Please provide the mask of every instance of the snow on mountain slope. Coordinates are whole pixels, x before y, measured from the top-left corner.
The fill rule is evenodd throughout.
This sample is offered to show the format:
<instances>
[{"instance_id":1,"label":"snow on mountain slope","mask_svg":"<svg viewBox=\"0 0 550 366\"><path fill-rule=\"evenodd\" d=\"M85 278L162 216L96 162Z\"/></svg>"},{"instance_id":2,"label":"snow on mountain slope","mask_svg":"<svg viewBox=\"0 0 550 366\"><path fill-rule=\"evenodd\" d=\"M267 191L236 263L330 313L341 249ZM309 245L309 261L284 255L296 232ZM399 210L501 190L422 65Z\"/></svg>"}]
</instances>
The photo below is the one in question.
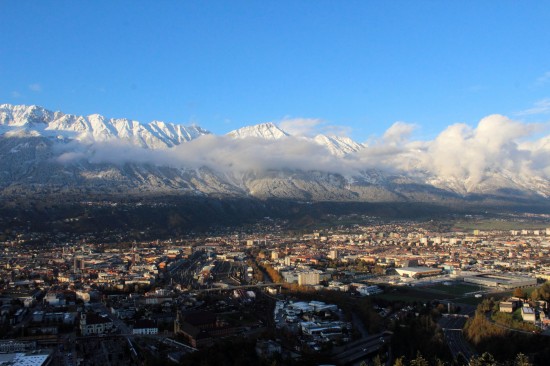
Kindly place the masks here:
<instances>
[{"instance_id":1,"label":"snow on mountain slope","mask_svg":"<svg viewBox=\"0 0 550 366\"><path fill-rule=\"evenodd\" d=\"M31 124L46 124L54 118L54 113L43 108L36 106L15 105L3 104L0 107L0 125L7 126L23 126Z\"/></svg>"},{"instance_id":2,"label":"snow on mountain slope","mask_svg":"<svg viewBox=\"0 0 550 366\"><path fill-rule=\"evenodd\" d=\"M290 135L272 123L263 123L257 125L244 127L230 132L227 135L233 138L241 139L253 137L254 138L259 138L269 140L277 140L288 136Z\"/></svg>"},{"instance_id":3,"label":"snow on mountain slope","mask_svg":"<svg viewBox=\"0 0 550 366\"><path fill-rule=\"evenodd\" d=\"M187 144L181 144L210 133L197 126L184 126L156 121L146 124L128 119L108 119L100 115L78 116L51 111L35 106L16 106L4 104L0 108L0 190L7 192L42 189L64 189L100 191L176 192L184 194L247 196L329 201L441 201L457 200L478 195L492 197L526 199L547 199L550 195L550 186L548 162L550 138L524 143L518 151L513 150L509 155L517 160L529 155L529 164L522 165L523 169L514 169L519 165L488 164L472 168L470 160L451 161L440 166L434 165L433 158L448 152L444 147L432 153L429 142L399 146L374 144L370 148L345 137L318 135L314 137L294 136L272 123L245 127L228 133L227 137L213 136ZM472 161L480 160L484 154L478 153ZM92 142L114 142L105 144Z\"/></svg>"},{"instance_id":4,"label":"snow on mountain slope","mask_svg":"<svg viewBox=\"0 0 550 366\"><path fill-rule=\"evenodd\" d=\"M263 139L272 141L287 137L294 137L305 142L314 143L326 147L331 154L340 157L359 151L366 146L358 143L347 137L329 136L320 134L312 138L301 136L293 136L272 123L257 124L259 125L247 126L230 132L226 135L236 139L255 138Z\"/></svg>"},{"instance_id":5,"label":"snow on mountain slope","mask_svg":"<svg viewBox=\"0 0 550 366\"><path fill-rule=\"evenodd\" d=\"M325 147L334 155L341 157L351 153L354 153L359 151L366 147L365 145L358 143L347 137L329 136L319 134L313 140L317 143Z\"/></svg>"},{"instance_id":6,"label":"snow on mountain slope","mask_svg":"<svg viewBox=\"0 0 550 366\"><path fill-rule=\"evenodd\" d=\"M159 138L166 141L171 141L175 145L185 141L190 141L203 135L210 133L198 126L193 125L189 126L184 126L176 124L172 124L159 121L154 121L150 123L149 122L148 126L151 132L155 134Z\"/></svg>"},{"instance_id":7,"label":"snow on mountain slope","mask_svg":"<svg viewBox=\"0 0 550 366\"><path fill-rule=\"evenodd\" d=\"M185 126L157 121L147 124L143 124L137 121L126 119L108 119L98 114L94 114L87 116L78 116L56 112L52 112L37 106L14 106L5 104L0 106L0 124L3 128L0 133L5 133L11 130L30 131L34 134L38 133L45 136L56 136L83 141L98 141L121 140L143 148L156 149L168 148L210 133L197 126Z\"/></svg>"}]
</instances>

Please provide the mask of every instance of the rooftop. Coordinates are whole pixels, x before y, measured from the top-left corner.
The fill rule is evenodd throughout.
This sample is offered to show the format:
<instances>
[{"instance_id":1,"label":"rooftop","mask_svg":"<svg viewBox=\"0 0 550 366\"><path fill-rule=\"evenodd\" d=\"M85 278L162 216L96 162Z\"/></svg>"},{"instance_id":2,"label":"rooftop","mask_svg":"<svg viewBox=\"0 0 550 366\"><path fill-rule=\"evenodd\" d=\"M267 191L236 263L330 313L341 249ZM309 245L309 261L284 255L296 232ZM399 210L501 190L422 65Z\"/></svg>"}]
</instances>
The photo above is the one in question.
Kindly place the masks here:
<instances>
[{"instance_id":1,"label":"rooftop","mask_svg":"<svg viewBox=\"0 0 550 366\"><path fill-rule=\"evenodd\" d=\"M50 353L47 351L32 351L34 352L22 353L12 353L0 354L0 365L2 366L6 365L29 366L40 366L44 365L50 356Z\"/></svg>"}]
</instances>

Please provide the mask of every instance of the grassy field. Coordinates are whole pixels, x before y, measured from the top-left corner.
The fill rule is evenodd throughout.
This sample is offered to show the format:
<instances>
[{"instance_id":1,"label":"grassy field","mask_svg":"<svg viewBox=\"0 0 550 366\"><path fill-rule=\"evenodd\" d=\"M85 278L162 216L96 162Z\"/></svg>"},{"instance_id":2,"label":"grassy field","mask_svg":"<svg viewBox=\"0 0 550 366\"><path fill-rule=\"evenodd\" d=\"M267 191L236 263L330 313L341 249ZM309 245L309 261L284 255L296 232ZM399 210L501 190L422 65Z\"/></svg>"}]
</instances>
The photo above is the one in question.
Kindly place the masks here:
<instances>
[{"instance_id":1,"label":"grassy field","mask_svg":"<svg viewBox=\"0 0 550 366\"><path fill-rule=\"evenodd\" d=\"M468 293L479 291L479 286L463 283L455 283L451 285L437 284L426 288L430 290L446 294L455 297L459 297L463 296Z\"/></svg>"},{"instance_id":2,"label":"grassy field","mask_svg":"<svg viewBox=\"0 0 550 366\"><path fill-rule=\"evenodd\" d=\"M441 283L425 286L417 286L413 287L405 286L397 286L389 288L385 293L376 295L376 298L394 302L405 302L409 303L418 302L424 302L434 300L448 300L455 303L471 305L475 306L482 302L483 298L492 298L499 300L510 297L513 291L512 290L489 293L478 298L473 295L466 295L466 294L479 291L480 287L476 285L461 282L448 285ZM524 290L528 295L537 287L529 287Z\"/></svg>"},{"instance_id":3,"label":"grassy field","mask_svg":"<svg viewBox=\"0 0 550 366\"><path fill-rule=\"evenodd\" d=\"M375 294L376 298L380 298L388 301L403 302L424 302L430 300L434 300L439 299L437 295L432 293L428 293L421 291L415 291L405 288L395 288L386 293L382 294L376 295Z\"/></svg>"},{"instance_id":4,"label":"grassy field","mask_svg":"<svg viewBox=\"0 0 550 366\"><path fill-rule=\"evenodd\" d=\"M417 288L405 287L393 287L390 291L376 296L390 301L401 301L408 302L423 301L440 299L444 299L448 297L444 294L438 292L430 291L428 287Z\"/></svg>"},{"instance_id":5,"label":"grassy field","mask_svg":"<svg viewBox=\"0 0 550 366\"><path fill-rule=\"evenodd\" d=\"M476 298L473 296L464 297L466 293L474 292L479 290L479 287L474 285L460 283L449 285L437 284L429 286L415 287L408 287L404 286L400 287L395 287L383 294L377 295L377 297L389 301L418 302L433 300L456 300L459 302L467 304L476 305L482 301L482 298Z\"/></svg>"}]
</instances>

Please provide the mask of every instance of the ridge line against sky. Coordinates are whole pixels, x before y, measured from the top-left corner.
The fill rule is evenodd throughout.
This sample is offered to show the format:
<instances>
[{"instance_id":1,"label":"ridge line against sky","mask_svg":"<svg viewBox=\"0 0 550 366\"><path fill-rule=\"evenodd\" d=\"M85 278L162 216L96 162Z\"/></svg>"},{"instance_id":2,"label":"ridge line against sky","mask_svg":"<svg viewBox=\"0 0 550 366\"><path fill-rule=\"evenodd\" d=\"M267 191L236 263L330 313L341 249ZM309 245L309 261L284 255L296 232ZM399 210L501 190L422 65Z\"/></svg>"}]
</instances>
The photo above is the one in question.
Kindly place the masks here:
<instances>
[{"instance_id":1,"label":"ridge line against sky","mask_svg":"<svg viewBox=\"0 0 550 366\"><path fill-rule=\"evenodd\" d=\"M0 6L3 16L0 31L0 103L36 105L77 115L98 113L110 118L130 118L145 123L155 120L198 125L219 135L241 127L270 121L282 124L291 119L302 121L301 128L345 134L360 142L382 135L397 121L418 126L413 132L416 139L431 139L448 126L457 123L475 126L483 117L497 113L528 123L546 123L550 117L550 1L521 3L513 1L458 2L408 1L379 2L293 1L263 2L239 1L184 2L106 1L83 2L67 1L3 1Z\"/></svg>"}]
</instances>

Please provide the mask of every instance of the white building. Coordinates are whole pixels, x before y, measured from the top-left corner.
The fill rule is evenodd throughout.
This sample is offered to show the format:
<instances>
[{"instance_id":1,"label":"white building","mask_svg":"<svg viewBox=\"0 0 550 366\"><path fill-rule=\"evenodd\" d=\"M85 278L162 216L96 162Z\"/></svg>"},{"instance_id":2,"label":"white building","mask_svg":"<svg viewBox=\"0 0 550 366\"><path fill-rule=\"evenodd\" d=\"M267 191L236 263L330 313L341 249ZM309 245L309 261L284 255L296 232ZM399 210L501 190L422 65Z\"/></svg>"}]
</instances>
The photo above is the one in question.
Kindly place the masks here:
<instances>
[{"instance_id":1,"label":"white building","mask_svg":"<svg viewBox=\"0 0 550 366\"><path fill-rule=\"evenodd\" d=\"M535 286L537 282L536 278L506 274L488 273L490 274L477 274L469 276L464 276L464 282L477 284L482 286L489 287L494 287L508 289L513 289L519 287Z\"/></svg>"},{"instance_id":2,"label":"white building","mask_svg":"<svg viewBox=\"0 0 550 366\"><path fill-rule=\"evenodd\" d=\"M45 297L43 301L49 305L52 306L62 306L66 304L65 299L65 298L61 293L53 292L48 292Z\"/></svg>"},{"instance_id":3,"label":"white building","mask_svg":"<svg viewBox=\"0 0 550 366\"><path fill-rule=\"evenodd\" d=\"M334 249L333 249L331 250L330 251L328 257L330 259L335 260L339 258L339 255L338 250Z\"/></svg>"},{"instance_id":4,"label":"white building","mask_svg":"<svg viewBox=\"0 0 550 366\"><path fill-rule=\"evenodd\" d=\"M21 353L10 353L0 354L0 365L12 365L35 366L44 366L52 364L52 358L53 356L51 351L31 351L33 352Z\"/></svg>"},{"instance_id":5,"label":"white building","mask_svg":"<svg viewBox=\"0 0 550 366\"><path fill-rule=\"evenodd\" d=\"M80 329L83 336L104 334L110 332L113 328L113 323L111 319L107 316L99 316L93 313L89 313L87 314L81 314L80 325Z\"/></svg>"},{"instance_id":6,"label":"white building","mask_svg":"<svg viewBox=\"0 0 550 366\"><path fill-rule=\"evenodd\" d=\"M147 319L137 320L132 331L132 334L143 335L159 334L158 333L158 328L155 324L154 321Z\"/></svg>"},{"instance_id":7,"label":"white building","mask_svg":"<svg viewBox=\"0 0 550 366\"><path fill-rule=\"evenodd\" d=\"M360 294L364 296L368 296L378 294L384 292L378 286L374 285L370 286L361 284L361 285L356 287L356 291Z\"/></svg>"},{"instance_id":8,"label":"white building","mask_svg":"<svg viewBox=\"0 0 550 366\"><path fill-rule=\"evenodd\" d=\"M417 278L438 275L442 273L441 268L419 267L404 267L402 268L395 268L396 272L401 276L406 277Z\"/></svg>"},{"instance_id":9,"label":"white building","mask_svg":"<svg viewBox=\"0 0 550 366\"><path fill-rule=\"evenodd\" d=\"M328 283L328 287L330 290L343 291L345 291L344 292L349 290L349 286L348 284L344 284L340 282L334 281L332 281Z\"/></svg>"},{"instance_id":10,"label":"white building","mask_svg":"<svg viewBox=\"0 0 550 366\"><path fill-rule=\"evenodd\" d=\"M310 272L302 272L298 274L298 284L302 286L303 285L318 285L320 281L320 276L318 272L314 272L312 271Z\"/></svg>"},{"instance_id":11,"label":"white building","mask_svg":"<svg viewBox=\"0 0 550 366\"><path fill-rule=\"evenodd\" d=\"M536 319L536 314L534 309L529 307L522 307L521 312L523 321L535 323Z\"/></svg>"}]
</instances>

